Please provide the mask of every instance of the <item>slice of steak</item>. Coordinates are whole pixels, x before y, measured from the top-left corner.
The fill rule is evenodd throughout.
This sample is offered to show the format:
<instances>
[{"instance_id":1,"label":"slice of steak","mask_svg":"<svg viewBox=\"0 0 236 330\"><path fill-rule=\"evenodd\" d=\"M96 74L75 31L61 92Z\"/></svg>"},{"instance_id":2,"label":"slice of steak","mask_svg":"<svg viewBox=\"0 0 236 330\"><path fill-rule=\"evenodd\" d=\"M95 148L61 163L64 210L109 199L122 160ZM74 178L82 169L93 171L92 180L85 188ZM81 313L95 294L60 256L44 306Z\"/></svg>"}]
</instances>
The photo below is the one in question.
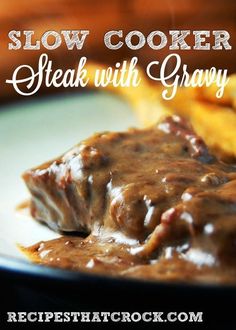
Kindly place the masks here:
<instances>
[{"instance_id":1,"label":"slice of steak","mask_svg":"<svg viewBox=\"0 0 236 330\"><path fill-rule=\"evenodd\" d=\"M131 129L126 132L106 132L94 135L76 146L62 156L41 166L24 173L23 178L32 195L31 204L31 212L33 217L40 221L47 223L51 228L61 231L76 231L90 233L101 227L107 228L112 231L121 232L128 237L137 239L150 253L164 244L176 245L180 241L192 240L198 237L194 242L204 241L203 236L212 237L212 242L216 242L218 235L222 243L230 232L230 225L236 233L236 205L235 194L236 167L221 163L209 153L205 144L181 118L175 116L167 118L156 127L145 129ZM212 225L216 236L209 236L212 231Z\"/></svg>"}]
</instances>

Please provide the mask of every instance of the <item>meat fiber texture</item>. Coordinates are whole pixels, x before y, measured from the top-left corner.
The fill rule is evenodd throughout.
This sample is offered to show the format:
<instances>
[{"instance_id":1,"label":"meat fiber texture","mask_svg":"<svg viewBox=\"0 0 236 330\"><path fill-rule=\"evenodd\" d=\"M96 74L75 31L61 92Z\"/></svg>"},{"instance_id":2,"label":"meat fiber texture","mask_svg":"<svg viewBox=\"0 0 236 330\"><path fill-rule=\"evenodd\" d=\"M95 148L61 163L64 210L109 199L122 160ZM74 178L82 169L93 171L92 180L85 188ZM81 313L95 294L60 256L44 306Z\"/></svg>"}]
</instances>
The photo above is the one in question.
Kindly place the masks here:
<instances>
[{"instance_id":1,"label":"meat fiber texture","mask_svg":"<svg viewBox=\"0 0 236 330\"><path fill-rule=\"evenodd\" d=\"M220 258L226 255L235 255L236 221L236 168L232 165L222 163L210 154L202 139L197 136L189 125L179 117L173 116L165 119L156 126L146 129L131 129L125 132L104 132L96 134L80 143L57 159L25 172L23 177L31 195L31 213L34 218L45 223L54 230L62 232L82 232L87 234L104 229L114 233L118 232L128 238L137 240L141 244L143 255L149 255L159 250L164 246L173 246L188 251L190 246L203 249L206 253L211 253Z\"/></svg>"}]
</instances>

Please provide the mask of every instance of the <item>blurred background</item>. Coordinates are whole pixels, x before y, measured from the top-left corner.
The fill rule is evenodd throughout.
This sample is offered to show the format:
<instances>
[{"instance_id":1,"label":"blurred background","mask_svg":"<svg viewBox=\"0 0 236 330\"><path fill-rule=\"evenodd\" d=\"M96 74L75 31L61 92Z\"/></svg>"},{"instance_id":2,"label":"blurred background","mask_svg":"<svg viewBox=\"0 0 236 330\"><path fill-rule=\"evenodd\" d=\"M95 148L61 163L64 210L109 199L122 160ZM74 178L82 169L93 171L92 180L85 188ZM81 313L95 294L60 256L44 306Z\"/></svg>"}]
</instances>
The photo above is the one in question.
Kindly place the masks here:
<instances>
[{"instance_id":1,"label":"blurred background","mask_svg":"<svg viewBox=\"0 0 236 330\"><path fill-rule=\"evenodd\" d=\"M104 46L103 39L104 33L110 30L122 29L126 33L132 30L140 30L146 37L152 30L160 30L166 33L172 29L209 30L218 29L227 30L231 35L230 43L233 47L231 51L194 51L190 50L181 52L183 62L187 64L191 70L198 68L208 68L212 66L219 68L228 68L230 74L236 71L236 0L197 0L193 1L187 0L102 0L35 0L31 1L25 0L1 0L0 7L0 96L1 102L23 97L16 94L12 86L5 84L5 80L10 78L15 68L22 64L28 64L36 68L40 52L47 52L54 63L54 68L70 68L75 66L79 57L85 55L90 60L111 64L133 56L139 56L139 64L144 65L153 60L162 60L169 52L168 47L157 51L153 50L147 45L137 51L132 51L125 45L118 51L109 50ZM83 50L68 51L64 45L53 51L47 51L42 46L40 51L19 50L15 51L8 51L8 31L13 30L35 30L35 39L40 38L45 31L50 30L60 31L61 29L70 30L89 29L90 33ZM42 88L39 94L58 92L59 90Z\"/></svg>"}]
</instances>

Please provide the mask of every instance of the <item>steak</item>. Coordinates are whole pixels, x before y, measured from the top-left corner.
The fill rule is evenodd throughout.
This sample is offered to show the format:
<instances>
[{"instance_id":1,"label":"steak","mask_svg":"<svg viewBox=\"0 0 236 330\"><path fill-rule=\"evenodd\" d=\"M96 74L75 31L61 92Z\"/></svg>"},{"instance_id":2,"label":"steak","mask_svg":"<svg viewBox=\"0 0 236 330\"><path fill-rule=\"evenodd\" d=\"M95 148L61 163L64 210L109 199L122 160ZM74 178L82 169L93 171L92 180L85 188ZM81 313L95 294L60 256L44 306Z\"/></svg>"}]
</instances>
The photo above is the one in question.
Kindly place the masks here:
<instances>
[{"instance_id":1,"label":"steak","mask_svg":"<svg viewBox=\"0 0 236 330\"><path fill-rule=\"evenodd\" d=\"M128 238L137 240L140 245L134 252L147 256L158 253L165 247L173 246L190 257L195 249L209 253L220 260L226 256L235 256L236 228L236 167L223 163L211 155L201 138L197 136L186 122L177 116L167 118L156 126L146 129L130 129L125 132L104 132L96 134L80 143L60 157L24 173L23 177L31 195L31 213L34 218L45 223L54 230L65 232L102 233L103 228L114 233L119 232Z\"/></svg>"}]
</instances>

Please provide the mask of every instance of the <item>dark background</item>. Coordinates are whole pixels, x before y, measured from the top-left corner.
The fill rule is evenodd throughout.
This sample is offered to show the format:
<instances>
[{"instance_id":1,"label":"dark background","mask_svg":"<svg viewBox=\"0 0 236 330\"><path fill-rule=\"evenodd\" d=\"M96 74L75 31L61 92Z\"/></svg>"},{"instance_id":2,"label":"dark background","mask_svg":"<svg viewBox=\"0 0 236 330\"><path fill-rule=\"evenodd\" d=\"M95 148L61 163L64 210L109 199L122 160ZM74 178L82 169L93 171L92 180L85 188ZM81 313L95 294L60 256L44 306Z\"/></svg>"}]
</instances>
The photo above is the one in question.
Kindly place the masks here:
<instances>
[{"instance_id":1,"label":"dark background","mask_svg":"<svg viewBox=\"0 0 236 330\"><path fill-rule=\"evenodd\" d=\"M231 35L230 43L233 48L229 51L199 51L189 50L180 52L183 62L188 64L190 71L199 68L208 68L214 66L218 68L227 68L229 73L236 72L236 22L236 0L196 0L192 1L188 0L91 0L10 0L1 0L0 9L0 99L7 100L18 97L12 86L4 83L6 79L10 79L15 68L22 64L28 64L36 68L40 52L47 52L53 61L55 68L73 68L83 54L89 58L87 59L111 64L133 56L138 56L140 65L144 65L153 60L158 60L162 62L163 58L170 52L167 47L157 51L153 50L146 45L138 51L133 51L124 45L120 50L109 50L104 46L103 39L104 33L110 30L123 30L125 34L133 30L140 30L146 37L151 31L160 30L168 35L168 31L173 29L202 30L227 30ZM8 31L13 30L35 30L35 38L40 38L45 31L52 30L58 31L62 30L72 30L87 29L91 31L83 50L68 51L64 45L53 51L45 51L42 46L40 51L19 50L15 51L8 51ZM46 92L42 87L39 94ZM56 90L46 90L50 93Z\"/></svg>"}]
</instances>

